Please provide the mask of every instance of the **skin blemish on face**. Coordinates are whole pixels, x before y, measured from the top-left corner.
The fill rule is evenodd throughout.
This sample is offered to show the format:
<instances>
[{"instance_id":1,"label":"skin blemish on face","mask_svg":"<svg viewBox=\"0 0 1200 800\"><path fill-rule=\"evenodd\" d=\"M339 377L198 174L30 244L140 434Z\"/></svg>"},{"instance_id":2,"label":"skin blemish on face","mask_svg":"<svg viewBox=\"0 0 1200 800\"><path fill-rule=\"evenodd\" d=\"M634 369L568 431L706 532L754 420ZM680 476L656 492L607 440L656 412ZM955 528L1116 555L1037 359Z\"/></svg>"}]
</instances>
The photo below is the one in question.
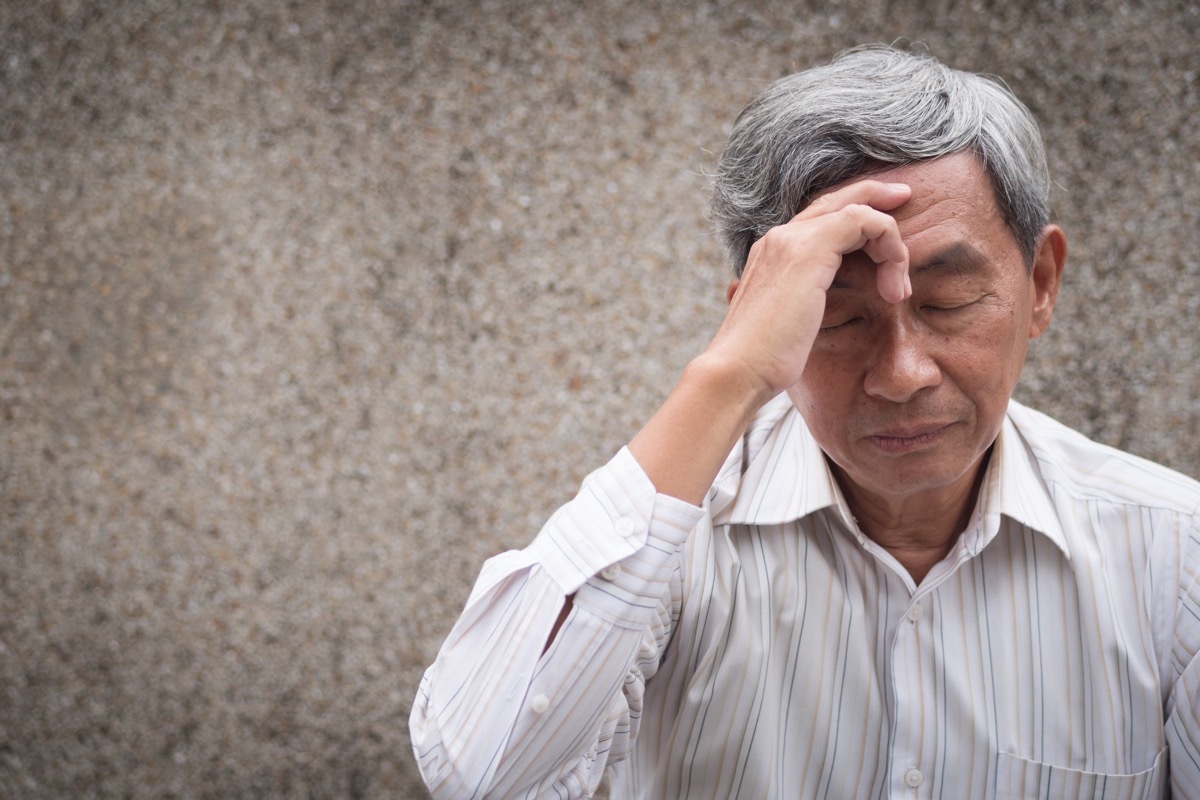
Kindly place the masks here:
<instances>
[{"instance_id":1,"label":"skin blemish on face","mask_svg":"<svg viewBox=\"0 0 1200 800\"><path fill-rule=\"evenodd\" d=\"M1001 423L1023 361L1033 297L1022 255L993 202L972 202L977 197L993 199L981 164L971 156L953 156L901 168L888 175L913 185L913 200L893 213L911 258L912 298L898 304L886 303L875 286L876 264L859 252L846 255L827 293L826 315L802 377L788 392L821 447L838 470L840 483L853 504L872 509L869 520L859 519L870 535L893 537L902 523L926 536L936 529L949 536L957 523L945 515L946 508L969 507L972 489Z\"/></svg>"}]
</instances>

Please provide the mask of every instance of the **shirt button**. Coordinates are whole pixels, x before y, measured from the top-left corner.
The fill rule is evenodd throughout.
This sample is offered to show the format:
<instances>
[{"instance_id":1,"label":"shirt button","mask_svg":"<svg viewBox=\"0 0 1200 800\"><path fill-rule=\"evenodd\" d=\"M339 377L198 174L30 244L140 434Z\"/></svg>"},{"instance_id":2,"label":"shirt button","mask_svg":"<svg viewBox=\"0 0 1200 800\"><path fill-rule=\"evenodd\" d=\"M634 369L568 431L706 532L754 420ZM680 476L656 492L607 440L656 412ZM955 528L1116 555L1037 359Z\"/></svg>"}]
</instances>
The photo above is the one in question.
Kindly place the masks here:
<instances>
[{"instance_id":1,"label":"shirt button","mask_svg":"<svg viewBox=\"0 0 1200 800\"><path fill-rule=\"evenodd\" d=\"M600 576L607 581L614 581L620 573L620 566L617 564L612 564L605 568L600 572Z\"/></svg>"},{"instance_id":2,"label":"shirt button","mask_svg":"<svg viewBox=\"0 0 1200 800\"><path fill-rule=\"evenodd\" d=\"M923 774L918 768L909 768L904 775L904 780L906 785L911 788L916 788L923 782Z\"/></svg>"},{"instance_id":3,"label":"shirt button","mask_svg":"<svg viewBox=\"0 0 1200 800\"><path fill-rule=\"evenodd\" d=\"M531 703L531 708L533 712L540 715L544 713L549 708L549 698L543 694L539 694L532 698Z\"/></svg>"},{"instance_id":4,"label":"shirt button","mask_svg":"<svg viewBox=\"0 0 1200 800\"><path fill-rule=\"evenodd\" d=\"M615 529L618 534L623 537L631 537L636 531L636 525L633 520L626 517L621 517L615 524Z\"/></svg>"},{"instance_id":5,"label":"shirt button","mask_svg":"<svg viewBox=\"0 0 1200 800\"><path fill-rule=\"evenodd\" d=\"M917 623L923 616L923 607L920 603L916 603L907 611L906 617L910 622Z\"/></svg>"}]
</instances>

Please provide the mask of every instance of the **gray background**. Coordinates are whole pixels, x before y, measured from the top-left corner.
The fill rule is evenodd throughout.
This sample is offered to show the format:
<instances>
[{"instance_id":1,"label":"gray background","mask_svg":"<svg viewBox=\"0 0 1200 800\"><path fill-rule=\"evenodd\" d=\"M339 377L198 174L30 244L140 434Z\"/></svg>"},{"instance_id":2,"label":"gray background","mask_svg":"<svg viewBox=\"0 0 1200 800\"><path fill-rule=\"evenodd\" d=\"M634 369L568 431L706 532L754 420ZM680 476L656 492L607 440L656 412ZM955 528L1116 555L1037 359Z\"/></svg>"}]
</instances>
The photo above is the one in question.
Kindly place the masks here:
<instances>
[{"instance_id":1,"label":"gray background","mask_svg":"<svg viewBox=\"0 0 1200 800\"><path fill-rule=\"evenodd\" d=\"M865 41L917 40L952 65L1001 74L1044 122L1071 256L1054 327L1034 348L1020 396L1099 439L1200 474L1200 368L1196 361L1200 222L1200 4L1010 3L590 2L3 2L0 12L0 797L422 797L406 726L415 688L487 555L524 544L584 475L627 440L720 321L726 275L706 222L706 170L739 108L768 80Z\"/></svg>"}]
</instances>

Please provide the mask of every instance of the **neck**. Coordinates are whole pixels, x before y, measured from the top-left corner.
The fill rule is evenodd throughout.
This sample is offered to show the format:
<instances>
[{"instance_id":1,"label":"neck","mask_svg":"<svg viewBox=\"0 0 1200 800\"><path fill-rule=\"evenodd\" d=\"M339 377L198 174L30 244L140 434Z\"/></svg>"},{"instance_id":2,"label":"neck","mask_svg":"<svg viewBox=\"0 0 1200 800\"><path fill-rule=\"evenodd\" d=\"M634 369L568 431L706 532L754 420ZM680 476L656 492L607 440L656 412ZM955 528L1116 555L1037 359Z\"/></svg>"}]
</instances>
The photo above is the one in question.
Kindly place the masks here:
<instances>
[{"instance_id":1,"label":"neck","mask_svg":"<svg viewBox=\"0 0 1200 800\"><path fill-rule=\"evenodd\" d=\"M990 453L990 449L971 470L950 486L938 487L906 496L894 496L872 492L855 484L835 465L833 470L849 506L864 534L888 551L910 574L919 585L932 567L946 557L969 522L974 510Z\"/></svg>"}]
</instances>

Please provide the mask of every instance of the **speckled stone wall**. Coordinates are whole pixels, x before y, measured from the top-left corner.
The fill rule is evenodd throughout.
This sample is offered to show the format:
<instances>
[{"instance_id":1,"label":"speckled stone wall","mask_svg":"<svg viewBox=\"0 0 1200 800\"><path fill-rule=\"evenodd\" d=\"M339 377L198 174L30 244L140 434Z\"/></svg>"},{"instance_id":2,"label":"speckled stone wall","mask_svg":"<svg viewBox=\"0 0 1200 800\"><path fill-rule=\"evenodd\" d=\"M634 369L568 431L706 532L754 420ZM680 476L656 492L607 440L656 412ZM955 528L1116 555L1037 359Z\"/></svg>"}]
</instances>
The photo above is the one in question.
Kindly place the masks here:
<instances>
[{"instance_id":1,"label":"speckled stone wall","mask_svg":"<svg viewBox=\"0 0 1200 800\"><path fill-rule=\"evenodd\" d=\"M862 42L913 38L955 66L1001 74L1044 121L1071 258L1053 330L1035 346L1019 396L1100 439L1200 474L1198 331L1200 195L1200 5L1194 2L840 3L600 0L593 2L11 2L0 3L0 798L423 797L406 730L418 677L453 622L483 558L526 542L584 474L627 440L720 321L726 276L705 221L706 170L738 109L768 80Z\"/></svg>"}]
</instances>

